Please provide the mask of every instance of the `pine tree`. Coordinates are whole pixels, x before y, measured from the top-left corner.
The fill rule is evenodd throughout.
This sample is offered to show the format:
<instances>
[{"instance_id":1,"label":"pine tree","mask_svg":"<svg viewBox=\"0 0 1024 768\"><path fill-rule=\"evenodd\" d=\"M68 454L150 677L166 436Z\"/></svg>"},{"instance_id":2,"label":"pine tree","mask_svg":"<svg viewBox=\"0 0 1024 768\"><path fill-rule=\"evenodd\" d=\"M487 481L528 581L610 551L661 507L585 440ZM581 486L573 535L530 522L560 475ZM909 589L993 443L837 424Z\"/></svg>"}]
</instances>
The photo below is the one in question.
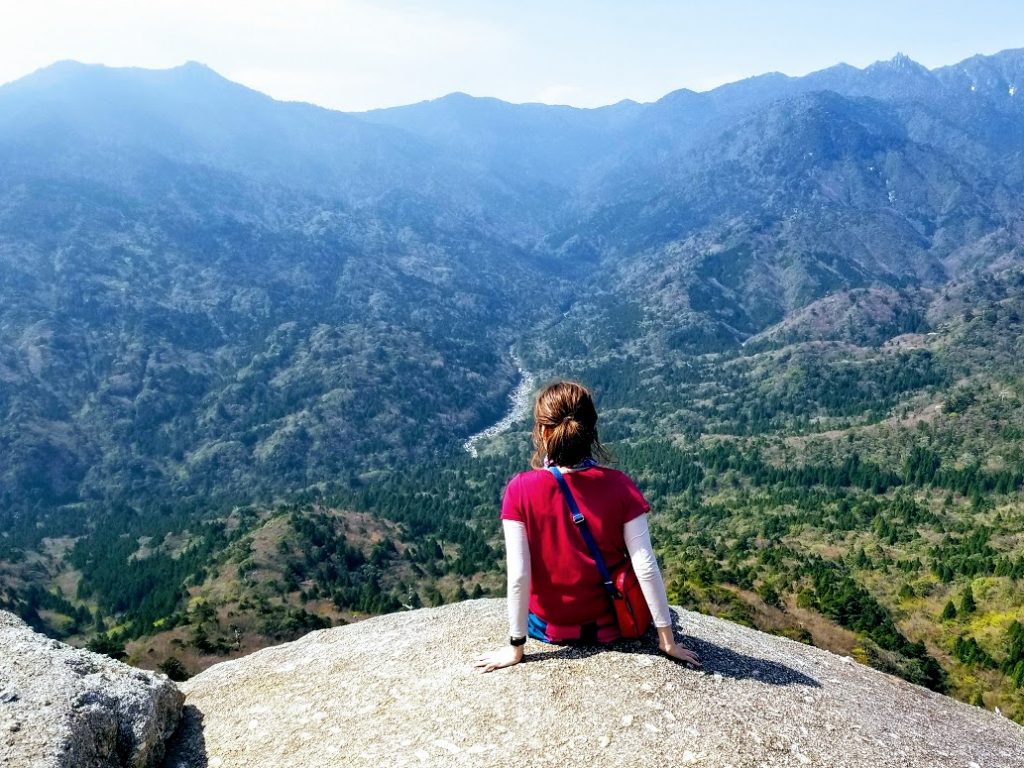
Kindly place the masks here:
<instances>
[{"instance_id":1,"label":"pine tree","mask_svg":"<svg viewBox=\"0 0 1024 768\"><path fill-rule=\"evenodd\" d=\"M961 614L973 613L977 608L970 584L969 583L966 587L961 600L960 611Z\"/></svg>"},{"instance_id":2,"label":"pine tree","mask_svg":"<svg viewBox=\"0 0 1024 768\"><path fill-rule=\"evenodd\" d=\"M951 620L957 617L957 610L952 600L950 598L947 602L942 612L941 617L944 620Z\"/></svg>"},{"instance_id":3,"label":"pine tree","mask_svg":"<svg viewBox=\"0 0 1024 768\"><path fill-rule=\"evenodd\" d=\"M164 660L158 667L170 679L177 682L181 682L189 679L190 675L180 660L173 656Z\"/></svg>"},{"instance_id":4,"label":"pine tree","mask_svg":"<svg viewBox=\"0 0 1024 768\"><path fill-rule=\"evenodd\" d=\"M96 636L89 641L86 646L87 650L92 652L106 655L118 660L125 658L127 654L125 650L124 644L110 635L105 634Z\"/></svg>"}]
</instances>

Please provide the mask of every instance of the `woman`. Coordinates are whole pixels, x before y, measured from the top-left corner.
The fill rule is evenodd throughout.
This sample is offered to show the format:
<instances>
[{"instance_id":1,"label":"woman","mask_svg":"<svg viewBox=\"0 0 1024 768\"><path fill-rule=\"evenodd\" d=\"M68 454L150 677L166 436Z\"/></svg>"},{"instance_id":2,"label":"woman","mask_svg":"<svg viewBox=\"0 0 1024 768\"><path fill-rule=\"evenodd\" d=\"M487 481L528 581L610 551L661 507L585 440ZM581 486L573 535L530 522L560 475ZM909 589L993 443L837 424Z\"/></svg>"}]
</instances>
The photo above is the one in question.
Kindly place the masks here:
<instances>
[{"instance_id":1,"label":"woman","mask_svg":"<svg viewBox=\"0 0 1024 768\"><path fill-rule=\"evenodd\" d=\"M666 592L650 541L646 515L649 505L626 474L597 464L594 457L608 458L597 434L597 414L589 391L574 382L557 382L539 393L535 406L533 471L520 473L506 486L501 515L507 552L510 646L480 656L474 665L484 673L521 662L527 634L544 642L609 643L619 638L617 622L594 560L571 518L555 477L543 468L556 465L564 475L607 564L619 562L627 550L658 632L659 650L673 658L699 667L697 656L674 640Z\"/></svg>"}]
</instances>

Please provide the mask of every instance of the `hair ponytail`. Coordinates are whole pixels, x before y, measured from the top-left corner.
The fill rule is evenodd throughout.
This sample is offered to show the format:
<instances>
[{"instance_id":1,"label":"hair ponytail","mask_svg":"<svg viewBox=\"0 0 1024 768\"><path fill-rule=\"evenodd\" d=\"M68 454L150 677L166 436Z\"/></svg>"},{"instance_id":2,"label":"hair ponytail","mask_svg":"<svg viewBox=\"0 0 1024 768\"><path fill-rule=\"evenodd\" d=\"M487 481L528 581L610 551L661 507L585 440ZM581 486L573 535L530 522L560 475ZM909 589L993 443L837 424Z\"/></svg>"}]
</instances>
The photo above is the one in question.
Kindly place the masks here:
<instances>
[{"instance_id":1,"label":"hair ponytail","mask_svg":"<svg viewBox=\"0 0 1024 768\"><path fill-rule=\"evenodd\" d=\"M534 467L543 467L545 456L551 463L562 466L572 466L587 458L596 458L607 461L611 458L600 442L597 430L597 413L590 392L579 383L568 381L560 381L550 385L540 392L535 403L533 438L535 450L531 463ZM545 428L549 432L544 435Z\"/></svg>"}]
</instances>

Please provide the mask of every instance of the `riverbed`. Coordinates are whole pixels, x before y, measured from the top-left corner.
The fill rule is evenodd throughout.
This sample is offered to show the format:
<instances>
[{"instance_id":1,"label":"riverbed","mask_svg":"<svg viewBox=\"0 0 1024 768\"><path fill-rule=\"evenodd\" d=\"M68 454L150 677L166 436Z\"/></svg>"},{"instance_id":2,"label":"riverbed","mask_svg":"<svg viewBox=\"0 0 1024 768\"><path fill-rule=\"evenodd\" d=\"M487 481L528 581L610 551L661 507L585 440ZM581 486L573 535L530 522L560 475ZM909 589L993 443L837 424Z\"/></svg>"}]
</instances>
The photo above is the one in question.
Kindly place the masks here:
<instances>
[{"instance_id":1,"label":"riverbed","mask_svg":"<svg viewBox=\"0 0 1024 768\"><path fill-rule=\"evenodd\" d=\"M519 382L515 388L509 396L509 410L499 421L483 430L471 435L463 444L464 450L476 459L479 455L477 445L506 431L516 423L525 419L529 414L532 401L533 392L536 385L536 376L524 368L521 361L515 353L510 351L511 356L519 375Z\"/></svg>"}]
</instances>

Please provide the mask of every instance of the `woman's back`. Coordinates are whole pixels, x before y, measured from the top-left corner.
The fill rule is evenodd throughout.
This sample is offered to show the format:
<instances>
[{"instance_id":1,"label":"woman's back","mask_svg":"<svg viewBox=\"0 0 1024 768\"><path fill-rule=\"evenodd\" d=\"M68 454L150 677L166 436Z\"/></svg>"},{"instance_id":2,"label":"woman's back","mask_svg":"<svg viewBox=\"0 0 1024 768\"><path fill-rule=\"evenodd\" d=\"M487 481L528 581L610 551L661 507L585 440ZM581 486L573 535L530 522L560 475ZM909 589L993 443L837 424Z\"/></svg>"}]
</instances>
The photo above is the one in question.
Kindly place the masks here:
<instances>
[{"instance_id":1,"label":"woman's back","mask_svg":"<svg viewBox=\"0 0 1024 768\"><path fill-rule=\"evenodd\" d=\"M587 624L610 612L608 600L594 560L572 518L555 478L546 470L532 470L521 473L512 479L505 491L501 519L522 522L525 526L529 544L533 585L531 591L530 610L547 621L559 624ZM611 567L623 560L626 550L623 534L624 524L646 513L650 507L632 481L621 471L601 466L593 466L564 475L606 563Z\"/></svg>"}]
</instances>

